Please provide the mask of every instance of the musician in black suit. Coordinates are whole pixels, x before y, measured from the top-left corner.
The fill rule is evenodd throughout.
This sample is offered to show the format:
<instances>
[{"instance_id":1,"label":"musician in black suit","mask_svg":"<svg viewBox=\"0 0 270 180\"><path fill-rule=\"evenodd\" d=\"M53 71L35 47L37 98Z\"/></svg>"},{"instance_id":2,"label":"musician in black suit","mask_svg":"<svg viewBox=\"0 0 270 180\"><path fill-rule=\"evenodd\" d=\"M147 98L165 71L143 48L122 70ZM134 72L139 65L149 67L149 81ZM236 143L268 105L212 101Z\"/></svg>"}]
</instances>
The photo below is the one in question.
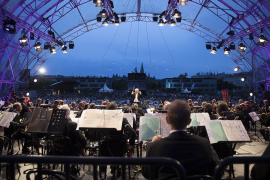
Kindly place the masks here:
<instances>
[{"instance_id":1,"label":"musician in black suit","mask_svg":"<svg viewBox=\"0 0 270 180\"><path fill-rule=\"evenodd\" d=\"M22 109L20 113L20 118L23 118L23 116L25 112L29 112L29 109L27 105L26 104L26 98L25 97L21 97L20 100L20 104L21 102Z\"/></svg>"},{"instance_id":2,"label":"musician in black suit","mask_svg":"<svg viewBox=\"0 0 270 180\"><path fill-rule=\"evenodd\" d=\"M142 92L138 90L140 89L136 88L135 90L135 94L132 90L131 97L131 102L134 103L138 103L136 104L141 105L141 100L143 97L141 93Z\"/></svg>"},{"instance_id":3,"label":"musician in black suit","mask_svg":"<svg viewBox=\"0 0 270 180\"><path fill-rule=\"evenodd\" d=\"M42 102L42 101L39 97L36 102L35 107L40 107L40 106Z\"/></svg>"},{"instance_id":4,"label":"musician in black suit","mask_svg":"<svg viewBox=\"0 0 270 180\"><path fill-rule=\"evenodd\" d=\"M251 171L251 177L255 180L269 180L270 178L270 164L268 163L263 164L259 163L254 165ZM263 156L270 156L270 145L267 146L269 147L267 147L262 155Z\"/></svg>"},{"instance_id":5,"label":"musician in black suit","mask_svg":"<svg viewBox=\"0 0 270 180\"><path fill-rule=\"evenodd\" d=\"M269 113L270 112L269 109L268 100L266 99L264 100L263 101L264 105L263 106L261 109L261 113Z\"/></svg>"},{"instance_id":6,"label":"musician in black suit","mask_svg":"<svg viewBox=\"0 0 270 180\"><path fill-rule=\"evenodd\" d=\"M134 106L137 110L137 114L141 116L145 116L144 115L142 108L138 107L138 104L135 103Z\"/></svg>"},{"instance_id":7,"label":"musician in black suit","mask_svg":"<svg viewBox=\"0 0 270 180\"><path fill-rule=\"evenodd\" d=\"M179 161L184 167L188 176L193 175L203 175L210 174L212 175L214 168L219 161L218 157L214 150L212 149L209 141L205 138L200 137L195 135L191 135L187 133L187 126L191 121L190 116L191 110L189 106L185 101L179 100L175 100L169 105L167 114L166 116L166 120L170 128L170 136L163 138L159 135L154 137L146 153L146 157L165 157L174 159ZM174 169L164 166L156 166L155 171L154 178L163 179L168 179L175 178L177 175ZM151 170L149 166L143 166L142 171L143 176L148 179L150 175ZM211 173L209 172L209 168L211 169Z\"/></svg>"}]
</instances>

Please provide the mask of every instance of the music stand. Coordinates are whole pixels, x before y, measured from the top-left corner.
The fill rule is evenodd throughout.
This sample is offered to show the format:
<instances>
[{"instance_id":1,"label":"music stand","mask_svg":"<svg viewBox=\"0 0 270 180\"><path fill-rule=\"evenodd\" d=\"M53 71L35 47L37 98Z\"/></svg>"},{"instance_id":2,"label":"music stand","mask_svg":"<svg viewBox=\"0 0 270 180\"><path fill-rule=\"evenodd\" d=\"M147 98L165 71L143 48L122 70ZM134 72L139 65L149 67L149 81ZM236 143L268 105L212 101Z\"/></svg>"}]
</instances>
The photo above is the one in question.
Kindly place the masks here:
<instances>
[{"instance_id":1,"label":"music stand","mask_svg":"<svg viewBox=\"0 0 270 180\"><path fill-rule=\"evenodd\" d=\"M19 122L19 126L28 126L32 118L33 114L33 112L25 112L23 116L22 121Z\"/></svg>"},{"instance_id":2,"label":"music stand","mask_svg":"<svg viewBox=\"0 0 270 180\"><path fill-rule=\"evenodd\" d=\"M63 129L67 123L67 119L65 118L66 114L66 109L53 109L53 111L50 122L49 121L49 125L47 131L47 132L52 133L62 133L63 131Z\"/></svg>"},{"instance_id":3,"label":"music stand","mask_svg":"<svg viewBox=\"0 0 270 180\"><path fill-rule=\"evenodd\" d=\"M157 110L158 113L167 113L167 110Z\"/></svg>"}]
</instances>

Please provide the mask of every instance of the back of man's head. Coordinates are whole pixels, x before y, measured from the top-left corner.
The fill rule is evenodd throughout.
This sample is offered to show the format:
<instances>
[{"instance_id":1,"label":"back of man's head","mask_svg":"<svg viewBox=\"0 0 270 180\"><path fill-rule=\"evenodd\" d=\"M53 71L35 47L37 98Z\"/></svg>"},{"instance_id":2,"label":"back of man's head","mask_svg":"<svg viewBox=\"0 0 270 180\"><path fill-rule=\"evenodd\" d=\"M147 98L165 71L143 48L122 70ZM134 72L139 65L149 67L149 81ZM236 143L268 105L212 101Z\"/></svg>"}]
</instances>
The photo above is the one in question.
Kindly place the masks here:
<instances>
[{"instance_id":1,"label":"back of man's head","mask_svg":"<svg viewBox=\"0 0 270 180\"><path fill-rule=\"evenodd\" d=\"M114 102L109 102L106 109L109 110L116 110L117 108L117 104Z\"/></svg>"},{"instance_id":2,"label":"back of man's head","mask_svg":"<svg viewBox=\"0 0 270 180\"><path fill-rule=\"evenodd\" d=\"M22 103L27 99L25 97L21 97L20 100L21 104Z\"/></svg>"},{"instance_id":3,"label":"back of man's head","mask_svg":"<svg viewBox=\"0 0 270 180\"><path fill-rule=\"evenodd\" d=\"M181 129L185 129L188 124L190 120L190 115L191 111L189 106L188 103L182 100L175 100L169 105L167 115L168 113L168 120L172 127L177 130Z\"/></svg>"},{"instance_id":4,"label":"back of man's head","mask_svg":"<svg viewBox=\"0 0 270 180\"><path fill-rule=\"evenodd\" d=\"M219 103L217 107L217 110L219 114L225 111L228 111L228 107L227 104L223 103Z\"/></svg>"}]
</instances>

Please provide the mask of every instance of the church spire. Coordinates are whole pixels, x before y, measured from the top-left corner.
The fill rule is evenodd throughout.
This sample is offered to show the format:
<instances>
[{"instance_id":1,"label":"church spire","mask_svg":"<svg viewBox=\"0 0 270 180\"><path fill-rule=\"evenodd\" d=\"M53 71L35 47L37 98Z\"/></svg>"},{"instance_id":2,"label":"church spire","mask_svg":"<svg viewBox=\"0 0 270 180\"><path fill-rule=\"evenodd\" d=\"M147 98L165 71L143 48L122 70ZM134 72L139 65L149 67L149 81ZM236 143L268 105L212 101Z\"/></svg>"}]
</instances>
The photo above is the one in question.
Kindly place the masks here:
<instances>
[{"instance_id":1,"label":"church spire","mask_svg":"<svg viewBox=\"0 0 270 180\"><path fill-rule=\"evenodd\" d=\"M142 62L141 66L140 73L144 73L143 62Z\"/></svg>"}]
</instances>

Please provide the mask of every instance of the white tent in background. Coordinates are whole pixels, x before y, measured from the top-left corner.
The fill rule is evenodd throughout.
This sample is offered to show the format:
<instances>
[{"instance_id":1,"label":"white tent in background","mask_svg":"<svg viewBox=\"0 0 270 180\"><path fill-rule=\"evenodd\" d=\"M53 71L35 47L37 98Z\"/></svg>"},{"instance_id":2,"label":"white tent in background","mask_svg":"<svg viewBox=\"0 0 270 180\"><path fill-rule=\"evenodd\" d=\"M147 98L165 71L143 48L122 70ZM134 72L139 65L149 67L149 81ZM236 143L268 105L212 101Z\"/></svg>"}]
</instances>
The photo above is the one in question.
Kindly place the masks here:
<instances>
[{"instance_id":1,"label":"white tent in background","mask_svg":"<svg viewBox=\"0 0 270 180\"><path fill-rule=\"evenodd\" d=\"M191 93L191 91L188 91L187 87L182 93Z\"/></svg>"},{"instance_id":2,"label":"white tent in background","mask_svg":"<svg viewBox=\"0 0 270 180\"><path fill-rule=\"evenodd\" d=\"M102 87L99 91L100 92L113 92L113 89L109 89L106 84L105 82L103 89Z\"/></svg>"}]
</instances>

